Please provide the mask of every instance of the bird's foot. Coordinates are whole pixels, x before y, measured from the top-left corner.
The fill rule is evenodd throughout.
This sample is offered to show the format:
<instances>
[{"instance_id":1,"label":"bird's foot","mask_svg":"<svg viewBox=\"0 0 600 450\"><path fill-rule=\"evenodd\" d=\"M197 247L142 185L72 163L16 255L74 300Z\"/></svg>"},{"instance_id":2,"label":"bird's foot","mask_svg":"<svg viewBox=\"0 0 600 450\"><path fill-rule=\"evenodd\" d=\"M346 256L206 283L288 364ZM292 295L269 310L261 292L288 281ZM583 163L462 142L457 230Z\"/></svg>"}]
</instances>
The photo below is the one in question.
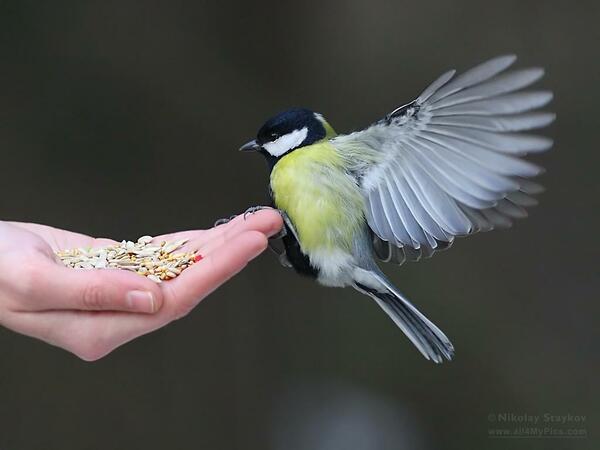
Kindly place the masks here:
<instances>
[{"instance_id":1,"label":"bird's foot","mask_svg":"<svg viewBox=\"0 0 600 450\"><path fill-rule=\"evenodd\" d=\"M233 215L228 218L223 218L219 219L214 223L214 227L228 223L236 217L237 217L237 215Z\"/></svg>"},{"instance_id":2,"label":"bird's foot","mask_svg":"<svg viewBox=\"0 0 600 450\"><path fill-rule=\"evenodd\" d=\"M291 263L290 263L284 248L278 248L278 242L287 235L287 227L290 222L286 214L282 211L271 207L263 206L254 206L247 209L243 214L244 220L246 220L247 216L264 209L271 209L277 211L282 217L284 224L279 231L268 239L268 245L271 251L276 254L281 265L285 267L292 267ZM235 215L229 218L219 219L215 224L215 226L227 223L238 216Z\"/></svg>"},{"instance_id":3,"label":"bird's foot","mask_svg":"<svg viewBox=\"0 0 600 450\"><path fill-rule=\"evenodd\" d=\"M277 209L271 207L265 206L254 206L247 209L243 214L244 221L247 217L247 216L255 213L261 210L268 209L274 210L280 213L281 217L285 219L285 213ZM270 237L270 240L277 240L282 238L287 235L286 227L284 225L279 232L274 235ZM239 215L233 215L228 218L222 218L217 220L214 224L215 227L221 225L228 223Z\"/></svg>"},{"instance_id":4,"label":"bird's foot","mask_svg":"<svg viewBox=\"0 0 600 450\"><path fill-rule=\"evenodd\" d=\"M288 268L292 267L292 266L287 256L287 253L285 249L280 240L286 233L284 229L283 231L269 238L268 242L268 246L271 251L276 255L279 262L282 266Z\"/></svg>"},{"instance_id":5,"label":"bird's foot","mask_svg":"<svg viewBox=\"0 0 600 450\"><path fill-rule=\"evenodd\" d=\"M288 268L293 268L293 267L287 256L286 252L279 254L278 257L279 262L283 267Z\"/></svg>"},{"instance_id":6,"label":"bird's foot","mask_svg":"<svg viewBox=\"0 0 600 450\"><path fill-rule=\"evenodd\" d=\"M247 216L255 213L261 210L268 209L277 211L281 215L284 220L286 216L284 212L275 208L270 207L266 206L254 206L249 208L245 211L243 215L246 221ZM269 240L277 240L282 238L287 235L285 224L279 232L269 238Z\"/></svg>"},{"instance_id":7,"label":"bird's foot","mask_svg":"<svg viewBox=\"0 0 600 450\"><path fill-rule=\"evenodd\" d=\"M286 236L287 235L287 231L285 225L278 231L278 232L270 237L269 240L279 240Z\"/></svg>"}]
</instances>

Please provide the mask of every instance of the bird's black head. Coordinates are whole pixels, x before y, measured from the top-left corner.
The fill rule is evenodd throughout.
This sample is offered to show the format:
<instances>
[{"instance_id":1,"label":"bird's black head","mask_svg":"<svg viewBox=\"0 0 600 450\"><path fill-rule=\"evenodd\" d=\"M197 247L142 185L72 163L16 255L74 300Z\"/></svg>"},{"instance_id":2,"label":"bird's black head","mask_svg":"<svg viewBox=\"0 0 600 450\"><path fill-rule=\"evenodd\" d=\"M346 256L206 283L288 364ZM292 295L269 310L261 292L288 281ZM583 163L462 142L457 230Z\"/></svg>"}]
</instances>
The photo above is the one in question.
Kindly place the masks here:
<instances>
[{"instance_id":1,"label":"bird's black head","mask_svg":"<svg viewBox=\"0 0 600 450\"><path fill-rule=\"evenodd\" d=\"M264 154L268 160L276 160L295 149L312 144L334 133L322 116L307 109L298 108L285 111L269 119L260 129L255 140L249 142L240 148L241 151L258 151Z\"/></svg>"}]
</instances>

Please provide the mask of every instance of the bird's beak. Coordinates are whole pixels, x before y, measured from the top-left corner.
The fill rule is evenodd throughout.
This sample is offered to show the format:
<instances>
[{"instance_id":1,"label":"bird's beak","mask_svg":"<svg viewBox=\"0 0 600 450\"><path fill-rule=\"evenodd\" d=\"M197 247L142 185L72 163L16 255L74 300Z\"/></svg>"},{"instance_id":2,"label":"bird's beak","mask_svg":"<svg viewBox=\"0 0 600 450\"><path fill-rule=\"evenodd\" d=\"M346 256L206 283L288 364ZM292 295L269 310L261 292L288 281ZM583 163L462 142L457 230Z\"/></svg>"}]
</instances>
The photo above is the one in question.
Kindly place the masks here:
<instances>
[{"instance_id":1,"label":"bird's beak","mask_svg":"<svg viewBox=\"0 0 600 450\"><path fill-rule=\"evenodd\" d=\"M256 141L257 140L252 140L239 148L239 151L246 152L251 152L259 150L260 146Z\"/></svg>"}]
</instances>

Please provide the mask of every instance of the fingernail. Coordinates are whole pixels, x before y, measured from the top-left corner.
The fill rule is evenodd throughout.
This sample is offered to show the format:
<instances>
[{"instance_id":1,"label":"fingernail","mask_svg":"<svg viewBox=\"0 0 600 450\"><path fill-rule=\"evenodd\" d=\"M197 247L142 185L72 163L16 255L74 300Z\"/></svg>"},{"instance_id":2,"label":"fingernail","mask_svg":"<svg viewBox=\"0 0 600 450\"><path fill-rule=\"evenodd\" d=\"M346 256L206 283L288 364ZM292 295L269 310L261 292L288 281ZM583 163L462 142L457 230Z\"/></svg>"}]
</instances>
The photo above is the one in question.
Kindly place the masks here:
<instances>
[{"instance_id":1,"label":"fingernail","mask_svg":"<svg viewBox=\"0 0 600 450\"><path fill-rule=\"evenodd\" d=\"M154 296L151 292L147 291L139 291L135 290L127 293L126 299L127 305L131 311L138 312L151 313L155 312L155 301Z\"/></svg>"}]
</instances>

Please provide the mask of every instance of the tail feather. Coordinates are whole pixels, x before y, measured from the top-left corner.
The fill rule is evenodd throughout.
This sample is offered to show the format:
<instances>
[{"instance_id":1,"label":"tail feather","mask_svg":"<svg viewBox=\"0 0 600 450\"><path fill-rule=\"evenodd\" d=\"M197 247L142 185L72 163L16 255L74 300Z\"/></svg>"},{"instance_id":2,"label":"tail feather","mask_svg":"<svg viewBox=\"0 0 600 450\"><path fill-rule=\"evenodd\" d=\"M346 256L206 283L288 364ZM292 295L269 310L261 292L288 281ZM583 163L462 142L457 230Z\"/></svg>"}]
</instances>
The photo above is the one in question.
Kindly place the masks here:
<instances>
[{"instance_id":1,"label":"tail feather","mask_svg":"<svg viewBox=\"0 0 600 450\"><path fill-rule=\"evenodd\" d=\"M454 347L445 334L430 321L399 293L391 283L381 275L373 274L386 288L388 292L382 292L359 283L354 284L356 289L372 297L406 335L426 358L440 364L444 359L451 360L454 354Z\"/></svg>"}]
</instances>

